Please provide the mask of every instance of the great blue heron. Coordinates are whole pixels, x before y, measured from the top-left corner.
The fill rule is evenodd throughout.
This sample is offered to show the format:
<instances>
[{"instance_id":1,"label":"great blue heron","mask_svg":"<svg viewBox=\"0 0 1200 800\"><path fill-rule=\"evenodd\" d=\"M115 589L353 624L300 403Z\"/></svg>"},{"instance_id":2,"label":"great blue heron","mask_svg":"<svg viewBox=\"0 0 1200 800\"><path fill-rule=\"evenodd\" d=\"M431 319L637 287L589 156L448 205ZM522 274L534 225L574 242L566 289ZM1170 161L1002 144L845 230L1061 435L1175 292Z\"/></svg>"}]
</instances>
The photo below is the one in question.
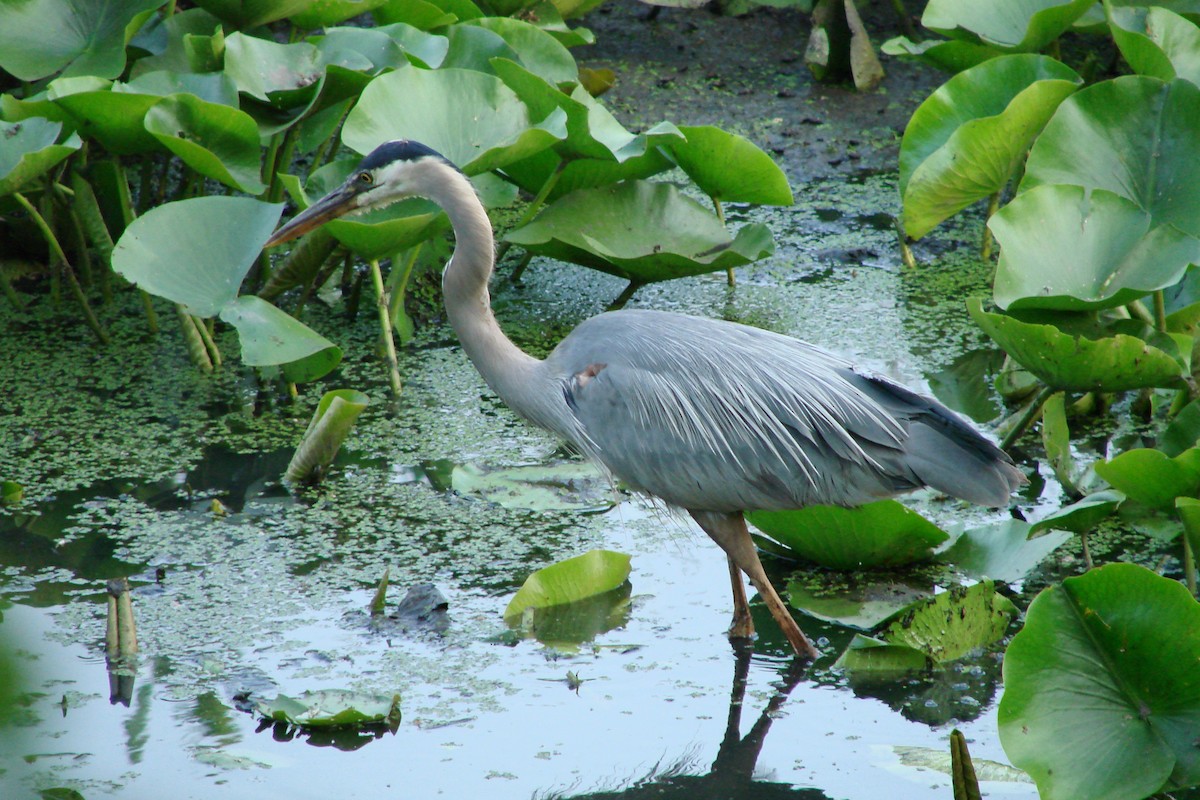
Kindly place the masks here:
<instances>
[{"instance_id":1,"label":"great blue heron","mask_svg":"<svg viewBox=\"0 0 1200 800\"><path fill-rule=\"evenodd\" d=\"M367 155L344 183L278 230L266 246L288 241L336 217L379 208L413 195L429 198L448 213L457 246L443 273L444 306L463 348L490 388L517 414L565 439L629 486L687 511L728 556L734 597L733 637L754 635L741 571L751 580L797 654L810 659L817 655L766 577L743 517L743 511L794 509L813 504L858 505L928 485L941 492L984 505L1001 507L1024 478L1009 457L942 405L883 378L863 372L827 352L797 339L738 324L650 310L625 310L603 313L580 324L542 361L523 352L504 335L491 311L488 282L494 266L493 232L487 215L468 179L446 158L419 142L389 141Z\"/></svg>"}]
</instances>

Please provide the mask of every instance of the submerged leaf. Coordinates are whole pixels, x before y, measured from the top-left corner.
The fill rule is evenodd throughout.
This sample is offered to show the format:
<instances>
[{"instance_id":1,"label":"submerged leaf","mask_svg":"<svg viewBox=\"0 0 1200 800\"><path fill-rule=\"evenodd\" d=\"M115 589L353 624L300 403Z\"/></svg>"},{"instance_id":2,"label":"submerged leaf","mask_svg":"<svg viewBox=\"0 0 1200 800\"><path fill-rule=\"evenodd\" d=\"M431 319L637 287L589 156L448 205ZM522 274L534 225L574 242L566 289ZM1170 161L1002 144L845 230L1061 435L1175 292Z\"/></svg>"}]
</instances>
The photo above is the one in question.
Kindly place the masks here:
<instances>
[{"instance_id":1,"label":"submerged leaf","mask_svg":"<svg viewBox=\"0 0 1200 800\"><path fill-rule=\"evenodd\" d=\"M1005 691L997 713L1001 743L1014 764L1032 776L1045 800L1122 800L1147 797L1163 790L1200 783L1200 752L1194 743L1200 727L1200 685L1196 666L1200 661L1200 606L1181 584L1136 565L1119 563L1105 566L1046 589L1034 599L1027 612L1025 626L1010 642L1003 664Z\"/></svg>"},{"instance_id":2,"label":"submerged leaf","mask_svg":"<svg viewBox=\"0 0 1200 800\"><path fill-rule=\"evenodd\" d=\"M856 634L847 648L833 665L855 672L910 672L926 669L929 665L929 657L924 653L908 645L892 643L860 634Z\"/></svg>"},{"instance_id":3,"label":"submerged leaf","mask_svg":"<svg viewBox=\"0 0 1200 800\"><path fill-rule=\"evenodd\" d=\"M930 558L935 547L948 539L948 535L919 514L896 501L888 499L850 508L830 506L814 506L788 511L757 511L746 514L746 520L805 559L831 568L848 570L902 565Z\"/></svg>"},{"instance_id":4,"label":"submerged leaf","mask_svg":"<svg viewBox=\"0 0 1200 800\"><path fill-rule=\"evenodd\" d=\"M823 571L814 575L797 571L790 578L786 588L786 598L790 607L816 618L842 626L865 631L871 630L886 621L917 600L933 596L933 581L906 573L845 572L835 576Z\"/></svg>"},{"instance_id":5,"label":"submerged leaf","mask_svg":"<svg viewBox=\"0 0 1200 800\"><path fill-rule=\"evenodd\" d=\"M372 725L398 725L400 718L400 695L372 695L346 690L331 689L319 691L307 691L295 698L280 694L272 701L259 700L254 707L258 714L270 720L294 725L304 728L337 727L358 727Z\"/></svg>"},{"instance_id":6,"label":"submerged leaf","mask_svg":"<svg viewBox=\"0 0 1200 800\"><path fill-rule=\"evenodd\" d=\"M530 575L505 609L504 616L506 620L519 620L526 609L547 607L571 603L611 591L622 585L630 575L630 555L606 550L593 550L540 569Z\"/></svg>"},{"instance_id":7,"label":"submerged leaf","mask_svg":"<svg viewBox=\"0 0 1200 800\"><path fill-rule=\"evenodd\" d=\"M1018 611L1011 601L995 592L993 581L983 581L968 588L957 586L931 599L919 602L902 616L890 624L880 637L889 643L907 645L924 653L936 662L951 661L962 657L974 650L1000 640Z\"/></svg>"},{"instance_id":8,"label":"submerged leaf","mask_svg":"<svg viewBox=\"0 0 1200 800\"><path fill-rule=\"evenodd\" d=\"M505 508L522 508L541 511L554 510L603 511L613 507L615 500L607 474L590 462L566 462L566 463L485 470L473 464L455 465L451 475L452 489L463 494L476 494Z\"/></svg>"}]
</instances>

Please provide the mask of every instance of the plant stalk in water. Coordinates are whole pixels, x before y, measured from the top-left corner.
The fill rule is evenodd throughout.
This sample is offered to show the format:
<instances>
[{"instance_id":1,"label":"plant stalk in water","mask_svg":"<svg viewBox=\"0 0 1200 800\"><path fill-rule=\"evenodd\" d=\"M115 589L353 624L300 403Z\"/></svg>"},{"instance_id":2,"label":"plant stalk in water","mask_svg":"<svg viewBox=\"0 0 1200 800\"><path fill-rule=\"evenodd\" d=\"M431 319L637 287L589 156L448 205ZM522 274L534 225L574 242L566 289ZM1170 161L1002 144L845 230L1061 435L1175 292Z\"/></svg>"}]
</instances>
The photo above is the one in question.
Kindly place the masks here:
<instances>
[{"instance_id":1,"label":"plant stalk in water","mask_svg":"<svg viewBox=\"0 0 1200 800\"><path fill-rule=\"evenodd\" d=\"M369 265L372 281L376 294L376 302L382 337L388 369L388 376L391 389L394 396L399 397L402 391L402 384L398 367L398 359L394 339L389 311L389 303L378 259L370 259Z\"/></svg>"}]
</instances>

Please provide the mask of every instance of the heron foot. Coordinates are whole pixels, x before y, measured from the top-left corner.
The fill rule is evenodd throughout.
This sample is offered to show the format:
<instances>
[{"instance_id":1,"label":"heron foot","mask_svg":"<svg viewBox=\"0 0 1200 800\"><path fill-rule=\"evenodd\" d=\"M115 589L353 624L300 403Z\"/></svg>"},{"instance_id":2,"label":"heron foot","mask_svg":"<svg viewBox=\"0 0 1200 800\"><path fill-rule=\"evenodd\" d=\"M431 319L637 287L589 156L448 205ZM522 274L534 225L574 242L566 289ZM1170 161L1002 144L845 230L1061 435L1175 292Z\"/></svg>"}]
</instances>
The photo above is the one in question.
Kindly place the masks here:
<instances>
[{"instance_id":1,"label":"heron foot","mask_svg":"<svg viewBox=\"0 0 1200 800\"><path fill-rule=\"evenodd\" d=\"M748 604L748 600L745 588L743 573L731 556L726 559L729 567L734 607L732 620L728 633L729 638L751 640L755 635L755 628Z\"/></svg>"}]
</instances>

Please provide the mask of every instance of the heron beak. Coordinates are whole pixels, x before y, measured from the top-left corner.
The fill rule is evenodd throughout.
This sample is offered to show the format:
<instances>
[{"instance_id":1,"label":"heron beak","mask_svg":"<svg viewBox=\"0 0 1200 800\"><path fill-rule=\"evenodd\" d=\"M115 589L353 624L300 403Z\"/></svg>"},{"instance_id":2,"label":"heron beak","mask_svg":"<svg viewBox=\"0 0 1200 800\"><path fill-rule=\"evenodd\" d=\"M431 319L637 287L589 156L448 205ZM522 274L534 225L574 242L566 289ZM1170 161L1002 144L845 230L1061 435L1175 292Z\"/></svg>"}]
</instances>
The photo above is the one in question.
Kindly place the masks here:
<instances>
[{"instance_id":1,"label":"heron beak","mask_svg":"<svg viewBox=\"0 0 1200 800\"><path fill-rule=\"evenodd\" d=\"M357 205L354 201L357 194L348 186L344 185L331 192L310 206L277 230L265 244L263 248L269 248L299 237L331 220L342 216L357 209Z\"/></svg>"}]
</instances>

